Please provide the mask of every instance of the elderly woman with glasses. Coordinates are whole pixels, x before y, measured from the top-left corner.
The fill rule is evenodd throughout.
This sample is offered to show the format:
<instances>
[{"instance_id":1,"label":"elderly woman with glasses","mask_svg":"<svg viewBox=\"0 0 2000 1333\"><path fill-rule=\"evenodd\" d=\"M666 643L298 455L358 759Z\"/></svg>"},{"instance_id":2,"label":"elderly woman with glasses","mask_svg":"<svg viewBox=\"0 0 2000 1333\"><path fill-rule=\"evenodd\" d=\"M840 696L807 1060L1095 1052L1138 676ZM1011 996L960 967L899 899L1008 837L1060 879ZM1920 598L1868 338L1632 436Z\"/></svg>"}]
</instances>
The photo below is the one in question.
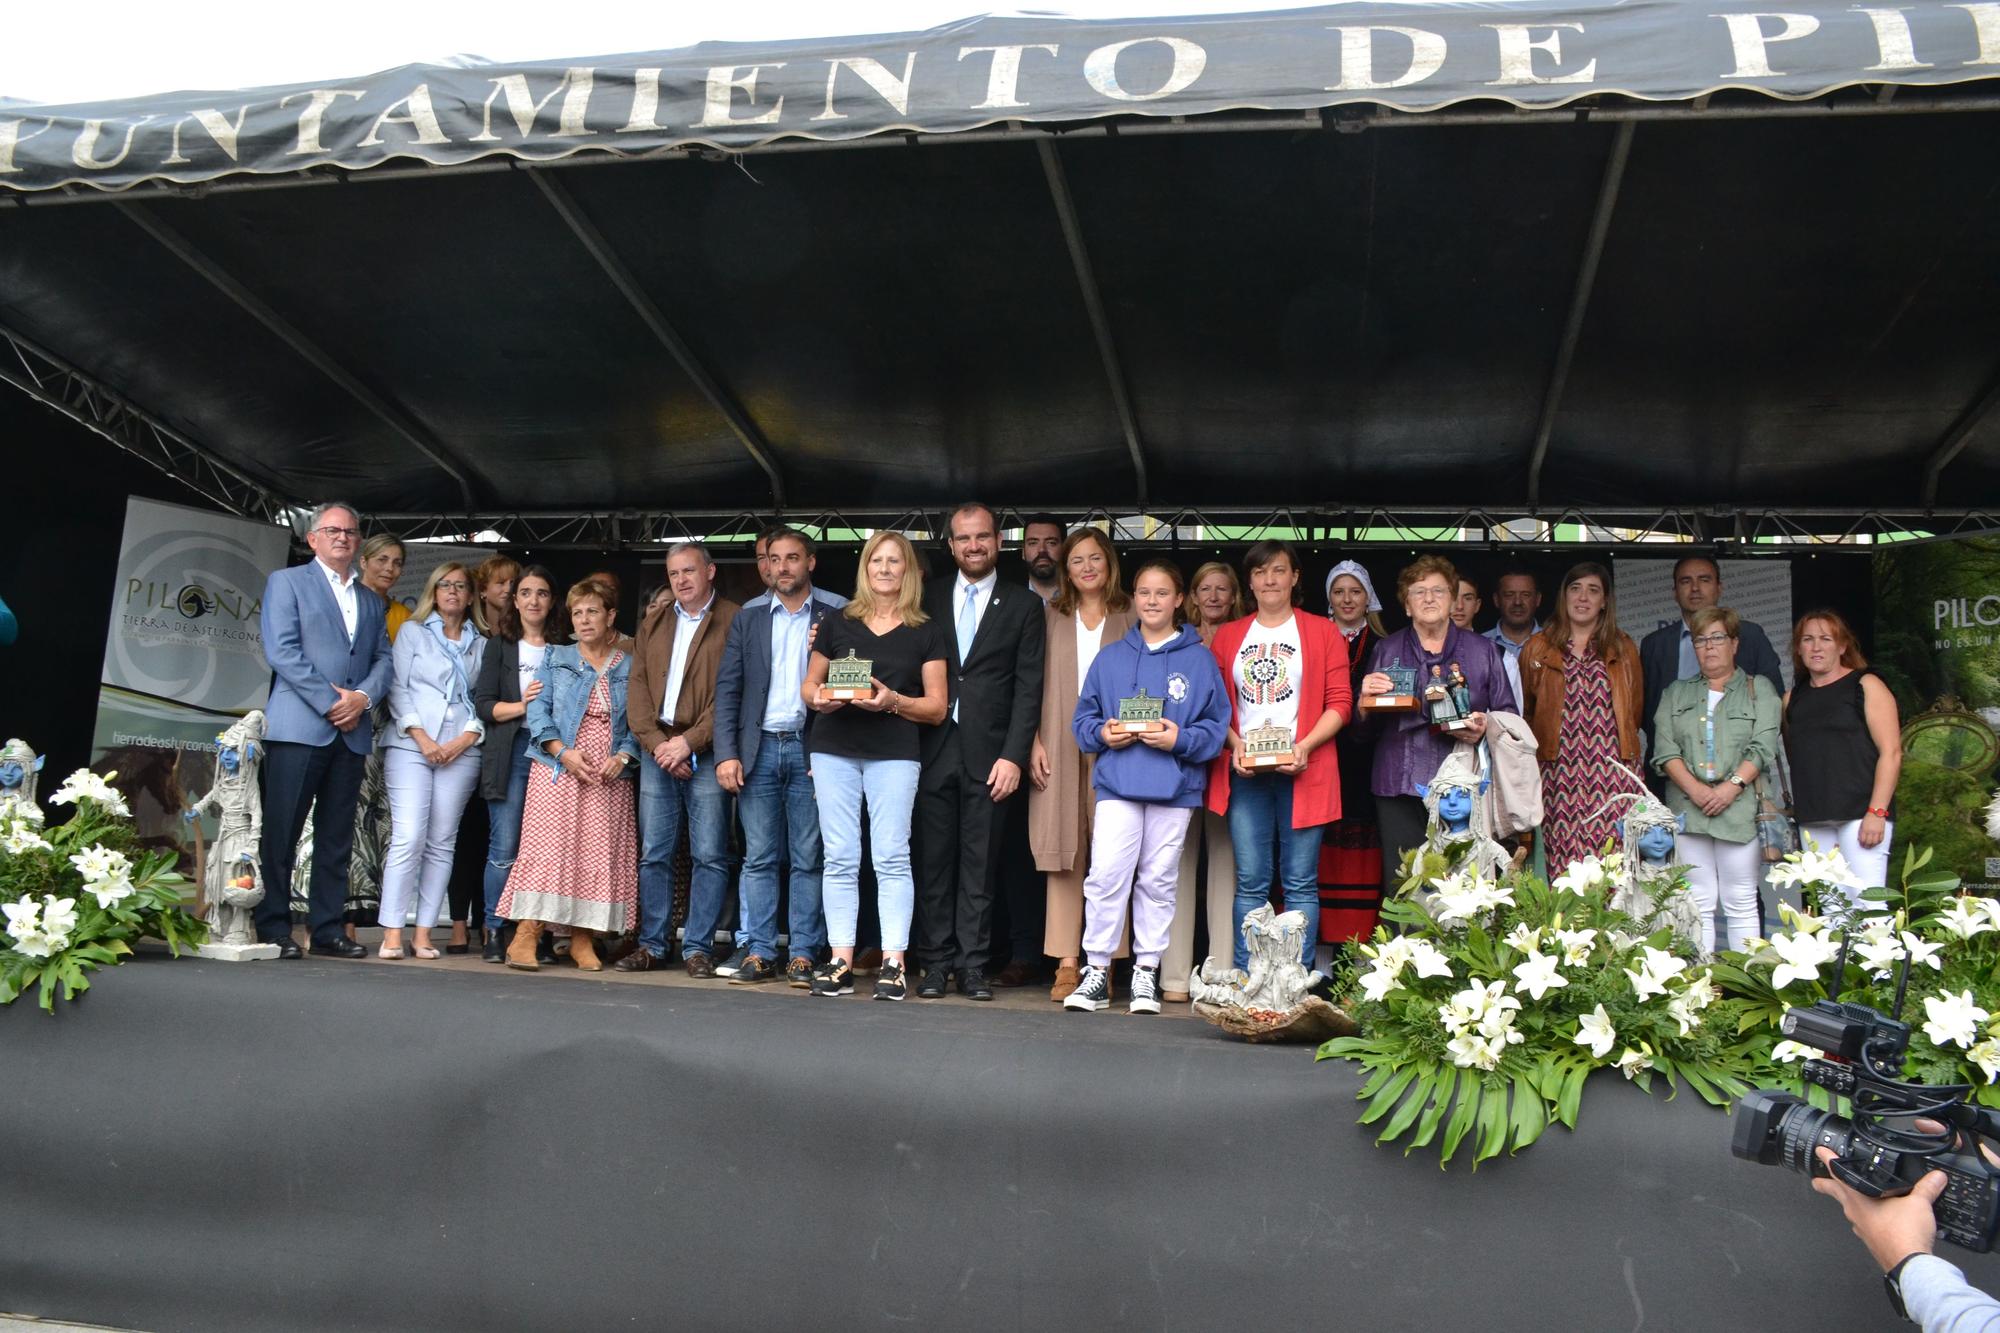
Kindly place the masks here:
<instances>
[{"instance_id":1,"label":"elderly woman with glasses","mask_svg":"<svg viewBox=\"0 0 2000 1333\"><path fill-rule=\"evenodd\" d=\"M1727 925L1730 948L1760 934L1759 884L1763 866L1758 836L1756 782L1773 761L1778 744L1782 701L1777 692L1737 666L1740 624L1736 611L1710 606L1695 613L1688 625L1699 670L1667 687L1655 712L1652 767L1667 778L1667 805L1688 820L1675 852L1689 868L1689 894L1701 917L1701 947L1705 956L1715 951L1714 915L1719 900Z\"/></svg>"}]
</instances>

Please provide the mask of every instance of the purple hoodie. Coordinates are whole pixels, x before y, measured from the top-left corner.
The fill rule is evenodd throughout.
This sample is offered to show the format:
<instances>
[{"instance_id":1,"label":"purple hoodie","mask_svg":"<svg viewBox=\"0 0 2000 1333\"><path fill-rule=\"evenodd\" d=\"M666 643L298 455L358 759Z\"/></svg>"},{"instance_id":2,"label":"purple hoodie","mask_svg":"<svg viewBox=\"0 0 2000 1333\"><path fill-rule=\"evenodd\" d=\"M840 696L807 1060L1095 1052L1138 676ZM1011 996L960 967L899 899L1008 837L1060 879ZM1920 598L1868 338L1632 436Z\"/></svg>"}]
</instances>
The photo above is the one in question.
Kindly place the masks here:
<instances>
[{"instance_id":1,"label":"purple hoodie","mask_svg":"<svg viewBox=\"0 0 2000 1333\"><path fill-rule=\"evenodd\" d=\"M1149 648L1138 625L1100 650L1083 683L1071 726L1081 750L1096 755L1093 786L1099 797L1194 809L1204 804L1208 764L1223 750L1232 713L1227 688L1212 653L1192 628L1186 626L1159 648ZM1117 718L1119 700L1136 696L1142 686L1150 696L1163 701L1163 717L1180 727L1172 752L1159 751L1138 741L1115 751L1105 745L1102 724Z\"/></svg>"}]
</instances>

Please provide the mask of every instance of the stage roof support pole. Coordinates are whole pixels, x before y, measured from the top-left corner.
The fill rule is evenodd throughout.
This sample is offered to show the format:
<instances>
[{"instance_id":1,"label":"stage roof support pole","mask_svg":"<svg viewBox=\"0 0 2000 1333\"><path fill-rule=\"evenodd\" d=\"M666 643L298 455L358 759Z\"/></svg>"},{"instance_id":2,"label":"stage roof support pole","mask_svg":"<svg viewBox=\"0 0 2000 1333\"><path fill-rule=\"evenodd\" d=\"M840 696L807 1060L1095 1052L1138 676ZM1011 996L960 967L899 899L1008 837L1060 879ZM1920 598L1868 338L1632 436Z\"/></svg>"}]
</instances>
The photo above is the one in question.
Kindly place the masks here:
<instances>
[{"instance_id":1,"label":"stage roof support pole","mask_svg":"<svg viewBox=\"0 0 2000 1333\"><path fill-rule=\"evenodd\" d=\"M1636 123L1628 120L1618 125L1601 183L1566 321L1544 396L1528 467L1527 502L1530 514L1539 512L1541 502L1541 474L1549 448L1554 425L1580 339L1598 269L1628 161Z\"/></svg>"},{"instance_id":2,"label":"stage roof support pole","mask_svg":"<svg viewBox=\"0 0 2000 1333\"><path fill-rule=\"evenodd\" d=\"M724 419L742 446L767 476L776 511L786 508L785 484L772 450L759 428L693 351L656 303L650 297L610 243L584 213L566 187L552 173L539 169L528 169L526 173L594 261L705 398Z\"/></svg>"},{"instance_id":3,"label":"stage roof support pole","mask_svg":"<svg viewBox=\"0 0 2000 1333\"><path fill-rule=\"evenodd\" d=\"M1974 432L2000 408L2000 373L1996 373L1977 400L1953 425L1939 442L1925 466L1921 498L1922 507L1927 511L1934 506L1942 472L1965 448Z\"/></svg>"},{"instance_id":4,"label":"stage roof support pole","mask_svg":"<svg viewBox=\"0 0 2000 1333\"><path fill-rule=\"evenodd\" d=\"M1148 467L1129 390L1065 172L1052 138L1036 138L1037 150L1071 258L1073 269L1093 330L1106 378L1136 476L1136 500L1139 513L1147 510L1150 491Z\"/></svg>"},{"instance_id":5,"label":"stage roof support pole","mask_svg":"<svg viewBox=\"0 0 2000 1333\"><path fill-rule=\"evenodd\" d=\"M467 510L475 508L477 503L470 479L464 469L423 427L401 408L373 391L319 346L177 232L142 206L120 201L114 204L118 211L261 324L454 480Z\"/></svg>"}]
</instances>

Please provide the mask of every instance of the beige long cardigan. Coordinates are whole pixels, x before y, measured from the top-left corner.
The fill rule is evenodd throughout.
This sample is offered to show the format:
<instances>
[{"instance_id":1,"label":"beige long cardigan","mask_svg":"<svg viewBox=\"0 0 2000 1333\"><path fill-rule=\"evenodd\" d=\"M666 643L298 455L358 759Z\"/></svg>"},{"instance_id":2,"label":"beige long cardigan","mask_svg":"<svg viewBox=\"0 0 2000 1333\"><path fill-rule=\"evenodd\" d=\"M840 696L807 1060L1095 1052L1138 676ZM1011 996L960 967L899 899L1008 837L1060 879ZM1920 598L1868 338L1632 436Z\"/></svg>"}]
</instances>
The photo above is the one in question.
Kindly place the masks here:
<instances>
[{"instance_id":1,"label":"beige long cardigan","mask_svg":"<svg viewBox=\"0 0 2000 1333\"><path fill-rule=\"evenodd\" d=\"M1039 737L1049 759L1051 775L1047 789L1035 789L1030 781L1028 814L1030 840L1037 869L1045 873L1064 873L1076 868L1082 837L1082 802L1094 799L1088 789L1083 755L1075 742L1072 723L1082 683L1077 652L1074 615L1063 615L1045 605L1046 648ZM1131 609L1106 614L1099 650L1123 637L1137 622Z\"/></svg>"}]
</instances>

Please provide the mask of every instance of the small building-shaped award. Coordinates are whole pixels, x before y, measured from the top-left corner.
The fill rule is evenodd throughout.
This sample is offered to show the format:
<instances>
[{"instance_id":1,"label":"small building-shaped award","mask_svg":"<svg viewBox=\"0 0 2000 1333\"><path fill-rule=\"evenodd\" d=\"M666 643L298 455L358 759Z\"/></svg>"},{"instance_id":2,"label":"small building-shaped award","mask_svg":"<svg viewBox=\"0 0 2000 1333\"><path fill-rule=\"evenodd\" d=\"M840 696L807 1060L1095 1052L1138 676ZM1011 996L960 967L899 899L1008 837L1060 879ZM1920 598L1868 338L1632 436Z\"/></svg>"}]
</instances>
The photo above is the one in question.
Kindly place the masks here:
<instances>
[{"instance_id":1,"label":"small building-shaped award","mask_svg":"<svg viewBox=\"0 0 2000 1333\"><path fill-rule=\"evenodd\" d=\"M1291 763L1294 756L1294 736L1290 729L1279 726L1264 726L1250 729L1243 733L1243 763L1246 768L1259 769L1275 767Z\"/></svg>"},{"instance_id":2,"label":"small building-shaped award","mask_svg":"<svg viewBox=\"0 0 2000 1333\"><path fill-rule=\"evenodd\" d=\"M872 674L873 659L860 659L852 648L845 655L830 662L826 680L820 692L820 697L829 700L850 701L869 698L874 694Z\"/></svg>"},{"instance_id":3,"label":"small building-shaped award","mask_svg":"<svg viewBox=\"0 0 2000 1333\"><path fill-rule=\"evenodd\" d=\"M1133 735L1165 731L1163 716L1164 700L1150 696L1142 686L1136 696L1119 699L1118 716L1112 727L1114 732Z\"/></svg>"},{"instance_id":4,"label":"small building-shaped award","mask_svg":"<svg viewBox=\"0 0 2000 1333\"><path fill-rule=\"evenodd\" d=\"M1391 713L1416 711L1421 705L1417 690L1417 669L1395 665L1378 669L1390 680L1390 689L1379 695L1362 697L1358 706L1362 711Z\"/></svg>"}]
</instances>

